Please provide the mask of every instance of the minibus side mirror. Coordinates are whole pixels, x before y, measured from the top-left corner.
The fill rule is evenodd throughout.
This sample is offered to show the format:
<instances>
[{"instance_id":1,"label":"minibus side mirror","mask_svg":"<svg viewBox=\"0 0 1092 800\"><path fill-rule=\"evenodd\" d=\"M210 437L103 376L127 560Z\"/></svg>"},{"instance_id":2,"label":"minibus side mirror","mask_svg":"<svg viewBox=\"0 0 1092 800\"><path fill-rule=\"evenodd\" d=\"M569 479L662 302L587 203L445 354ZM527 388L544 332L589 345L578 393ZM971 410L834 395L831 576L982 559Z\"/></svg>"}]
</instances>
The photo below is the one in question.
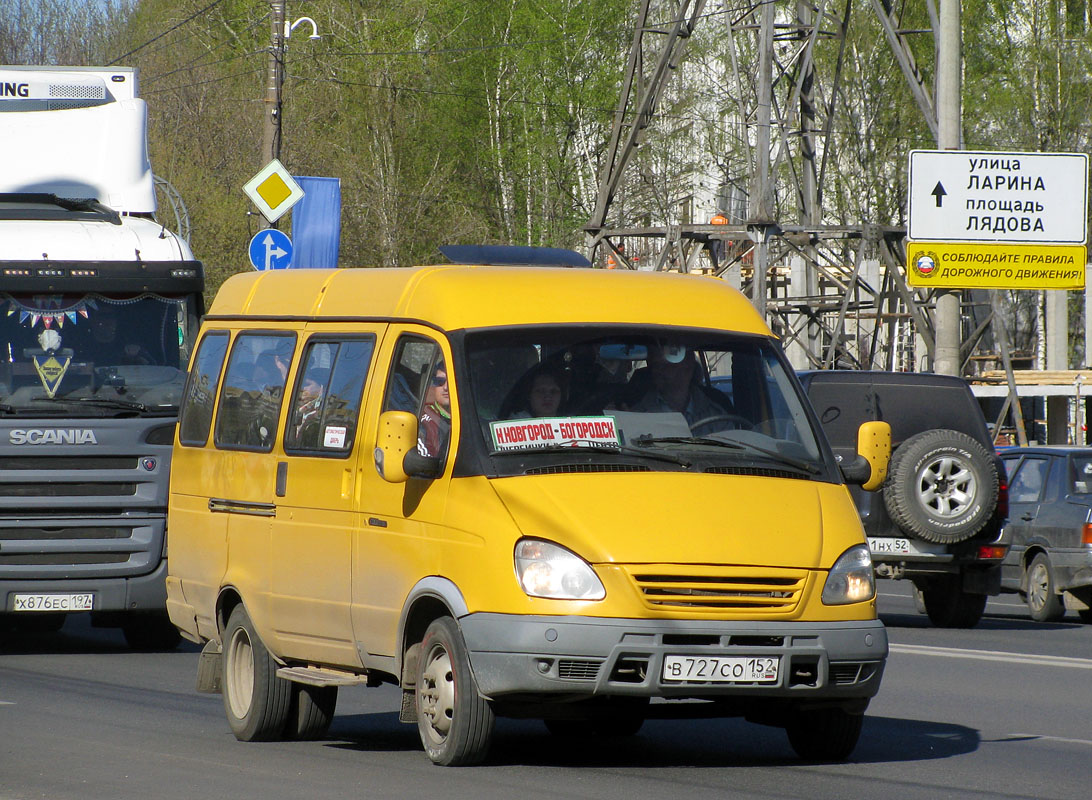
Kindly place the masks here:
<instances>
[{"instance_id":1,"label":"minibus side mirror","mask_svg":"<svg viewBox=\"0 0 1092 800\"><path fill-rule=\"evenodd\" d=\"M433 478L440 474L441 459L420 455L417 450L418 420L414 414L403 411L389 411L381 414L379 422L379 430L374 455L376 469L383 479L392 483L406 482L410 477Z\"/></svg>"},{"instance_id":2,"label":"minibus side mirror","mask_svg":"<svg viewBox=\"0 0 1092 800\"><path fill-rule=\"evenodd\" d=\"M860 485L865 491L875 491L881 488L886 477L891 451L891 431L889 423L876 421L862 423L858 431L857 456L852 463L840 467L847 483Z\"/></svg>"}]
</instances>

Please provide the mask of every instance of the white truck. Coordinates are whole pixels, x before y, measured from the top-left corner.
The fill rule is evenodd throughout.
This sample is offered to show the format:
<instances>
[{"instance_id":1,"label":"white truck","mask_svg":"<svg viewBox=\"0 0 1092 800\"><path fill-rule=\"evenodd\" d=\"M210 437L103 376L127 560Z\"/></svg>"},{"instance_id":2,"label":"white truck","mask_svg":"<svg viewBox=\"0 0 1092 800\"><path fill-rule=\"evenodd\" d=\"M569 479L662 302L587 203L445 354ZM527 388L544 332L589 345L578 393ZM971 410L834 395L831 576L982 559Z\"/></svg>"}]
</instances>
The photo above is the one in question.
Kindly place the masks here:
<instances>
[{"instance_id":1,"label":"white truck","mask_svg":"<svg viewBox=\"0 0 1092 800\"><path fill-rule=\"evenodd\" d=\"M186 241L155 220L156 194L147 148L147 107L138 94L136 69L0 66L0 137L6 156L0 175L0 627L37 631L58 629L71 613L89 613L93 624L121 627L131 647L174 648L179 637L165 614L166 507L171 445L188 359L203 307L204 273Z\"/></svg>"}]
</instances>

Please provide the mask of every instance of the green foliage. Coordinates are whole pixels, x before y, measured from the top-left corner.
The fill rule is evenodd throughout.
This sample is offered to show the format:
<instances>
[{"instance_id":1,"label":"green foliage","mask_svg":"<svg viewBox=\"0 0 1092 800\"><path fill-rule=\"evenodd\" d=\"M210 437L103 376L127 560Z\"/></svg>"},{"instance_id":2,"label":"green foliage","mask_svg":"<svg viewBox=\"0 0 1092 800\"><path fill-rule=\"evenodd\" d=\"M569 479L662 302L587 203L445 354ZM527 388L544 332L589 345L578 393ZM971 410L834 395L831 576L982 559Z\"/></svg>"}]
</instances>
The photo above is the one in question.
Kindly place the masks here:
<instances>
[{"instance_id":1,"label":"green foliage","mask_svg":"<svg viewBox=\"0 0 1092 800\"><path fill-rule=\"evenodd\" d=\"M314 18L322 38L313 43L307 23L295 28L285 47L281 160L296 174L340 177L342 184L342 265L409 265L439 260L439 244L505 242L579 247L592 210L638 8L632 0L302 0L288 3L288 19ZM8 63L126 64L140 68L141 92L149 103L152 164L157 174L170 180L188 205L194 251L206 264L212 292L227 274L248 269L245 246L259 225L240 187L263 165L262 136L271 31L269 0L0 0L0 52ZM1090 134L1089 5L1085 0L963 0L965 144L974 149L1088 150ZM753 38L727 36L727 22L743 26L759 9L712 1L658 109L614 206L619 223L700 221L688 195L728 183L746 192L754 165L757 53ZM936 145L875 18L871 3L853 3L844 48L834 32L845 4L828 4L812 58L818 73L830 76L841 63L841 83L817 93L814 146L826 171L824 223L904 223L906 152ZM796 195L803 123L793 115L783 157L775 166L777 214L792 222L804 200ZM913 0L897 4L917 65L931 88L936 54L927 3ZM776 43L779 64L786 64L804 42L785 32ZM801 4L777 0L778 21L789 31ZM801 76L789 67L773 74L782 97ZM662 28L674 5L654 2L650 27ZM829 134L824 114L834 108Z\"/></svg>"}]
</instances>

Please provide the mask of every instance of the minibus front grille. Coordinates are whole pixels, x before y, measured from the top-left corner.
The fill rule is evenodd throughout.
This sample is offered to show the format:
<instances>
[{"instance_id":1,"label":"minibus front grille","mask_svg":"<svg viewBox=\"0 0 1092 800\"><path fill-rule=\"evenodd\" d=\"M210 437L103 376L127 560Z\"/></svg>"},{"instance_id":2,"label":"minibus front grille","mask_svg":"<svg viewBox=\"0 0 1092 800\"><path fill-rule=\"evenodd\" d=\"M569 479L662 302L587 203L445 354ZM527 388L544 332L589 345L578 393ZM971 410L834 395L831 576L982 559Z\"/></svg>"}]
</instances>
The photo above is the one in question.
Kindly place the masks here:
<instances>
[{"instance_id":1,"label":"minibus front grille","mask_svg":"<svg viewBox=\"0 0 1092 800\"><path fill-rule=\"evenodd\" d=\"M616 472L647 472L651 471L650 467L642 465L620 464L569 464L528 469L524 474L531 475L562 474L567 473L593 473Z\"/></svg>"},{"instance_id":2,"label":"minibus front grille","mask_svg":"<svg viewBox=\"0 0 1092 800\"><path fill-rule=\"evenodd\" d=\"M801 472L771 468L724 466L715 466L704 469L705 473L753 476L775 478L800 479L808 479L812 477Z\"/></svg>"},{"instance_id":3,"label":"minibus front grille","mask_svg":"<svg viewBox=\"0 0 1092 800\"><path fill-rule=\"evenodd\" d=\"M718 572L713 568L700 568L687 571L685 566L654 571L631 571L631 576L647 606L657 609L696 609L762 613L785 613L793 610L800 601L808 573L800 570L761 570L724 568Z\"/></svg>"},{"instance_id":4,"label":"minibus front grille","mask_svg":"<svg viewBox=\"0 0 1092 800\"><path fill-rule=\"evenodd\" d=\"M558 663L558 674L561 679L574 680L593 681L597 678L602 662L597 660L560 659Z\"/></svg>"},{"instance_id":5,"label":"minibus front grille","mask_svg":"<svg viewBox=\"0 0 1092 800\"><path fill-rule=\"evenodd\" d=\"M830 683L836 685L852 685L866 681L874 675L876 667L875 663L863 662L859 663L853 662L833 663L829 667Z\"/></svg>"}]
</instances>

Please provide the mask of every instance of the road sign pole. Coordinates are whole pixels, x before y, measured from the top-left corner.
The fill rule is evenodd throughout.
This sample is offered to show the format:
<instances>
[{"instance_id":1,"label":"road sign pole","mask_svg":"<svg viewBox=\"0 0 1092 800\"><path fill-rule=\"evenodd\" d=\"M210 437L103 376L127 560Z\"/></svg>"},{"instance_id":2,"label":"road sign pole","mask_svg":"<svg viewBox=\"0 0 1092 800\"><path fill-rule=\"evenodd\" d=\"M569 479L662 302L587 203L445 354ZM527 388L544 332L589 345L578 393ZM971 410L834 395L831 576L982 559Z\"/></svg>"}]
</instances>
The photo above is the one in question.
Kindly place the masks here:
<instances>
[{"instance_id":1,"label":"road sign pole","mask_svg":"<svg viewBox=\"0 0 1092 800\"><path fill-rule=\"evenodd\" d=\"M263 101L265 110L263 126L263 164L280 158L281 140L281 94L283 79L284 40L283 36L286 11L284 0L274 0L271 4L271 35L265 96ZM271 223L263 216L260 223L262 228L276 227L275 221Z\"/></svg>"},{"instance_id":2,"label":"road sign pole","mask_svg":"<svg viewBox=\"0 0 1092 800\"><path fill-rule=\"evenodd\" d=\"M962 149L961 132L961 0L940 0L940 25L938 71L938 150L958 150ZM933 368L936 373L959 376L962 371L961 350L961 291L941 291L937 296L934 320L936 336L935 358Z\"/></svg>"}]
</instances>

